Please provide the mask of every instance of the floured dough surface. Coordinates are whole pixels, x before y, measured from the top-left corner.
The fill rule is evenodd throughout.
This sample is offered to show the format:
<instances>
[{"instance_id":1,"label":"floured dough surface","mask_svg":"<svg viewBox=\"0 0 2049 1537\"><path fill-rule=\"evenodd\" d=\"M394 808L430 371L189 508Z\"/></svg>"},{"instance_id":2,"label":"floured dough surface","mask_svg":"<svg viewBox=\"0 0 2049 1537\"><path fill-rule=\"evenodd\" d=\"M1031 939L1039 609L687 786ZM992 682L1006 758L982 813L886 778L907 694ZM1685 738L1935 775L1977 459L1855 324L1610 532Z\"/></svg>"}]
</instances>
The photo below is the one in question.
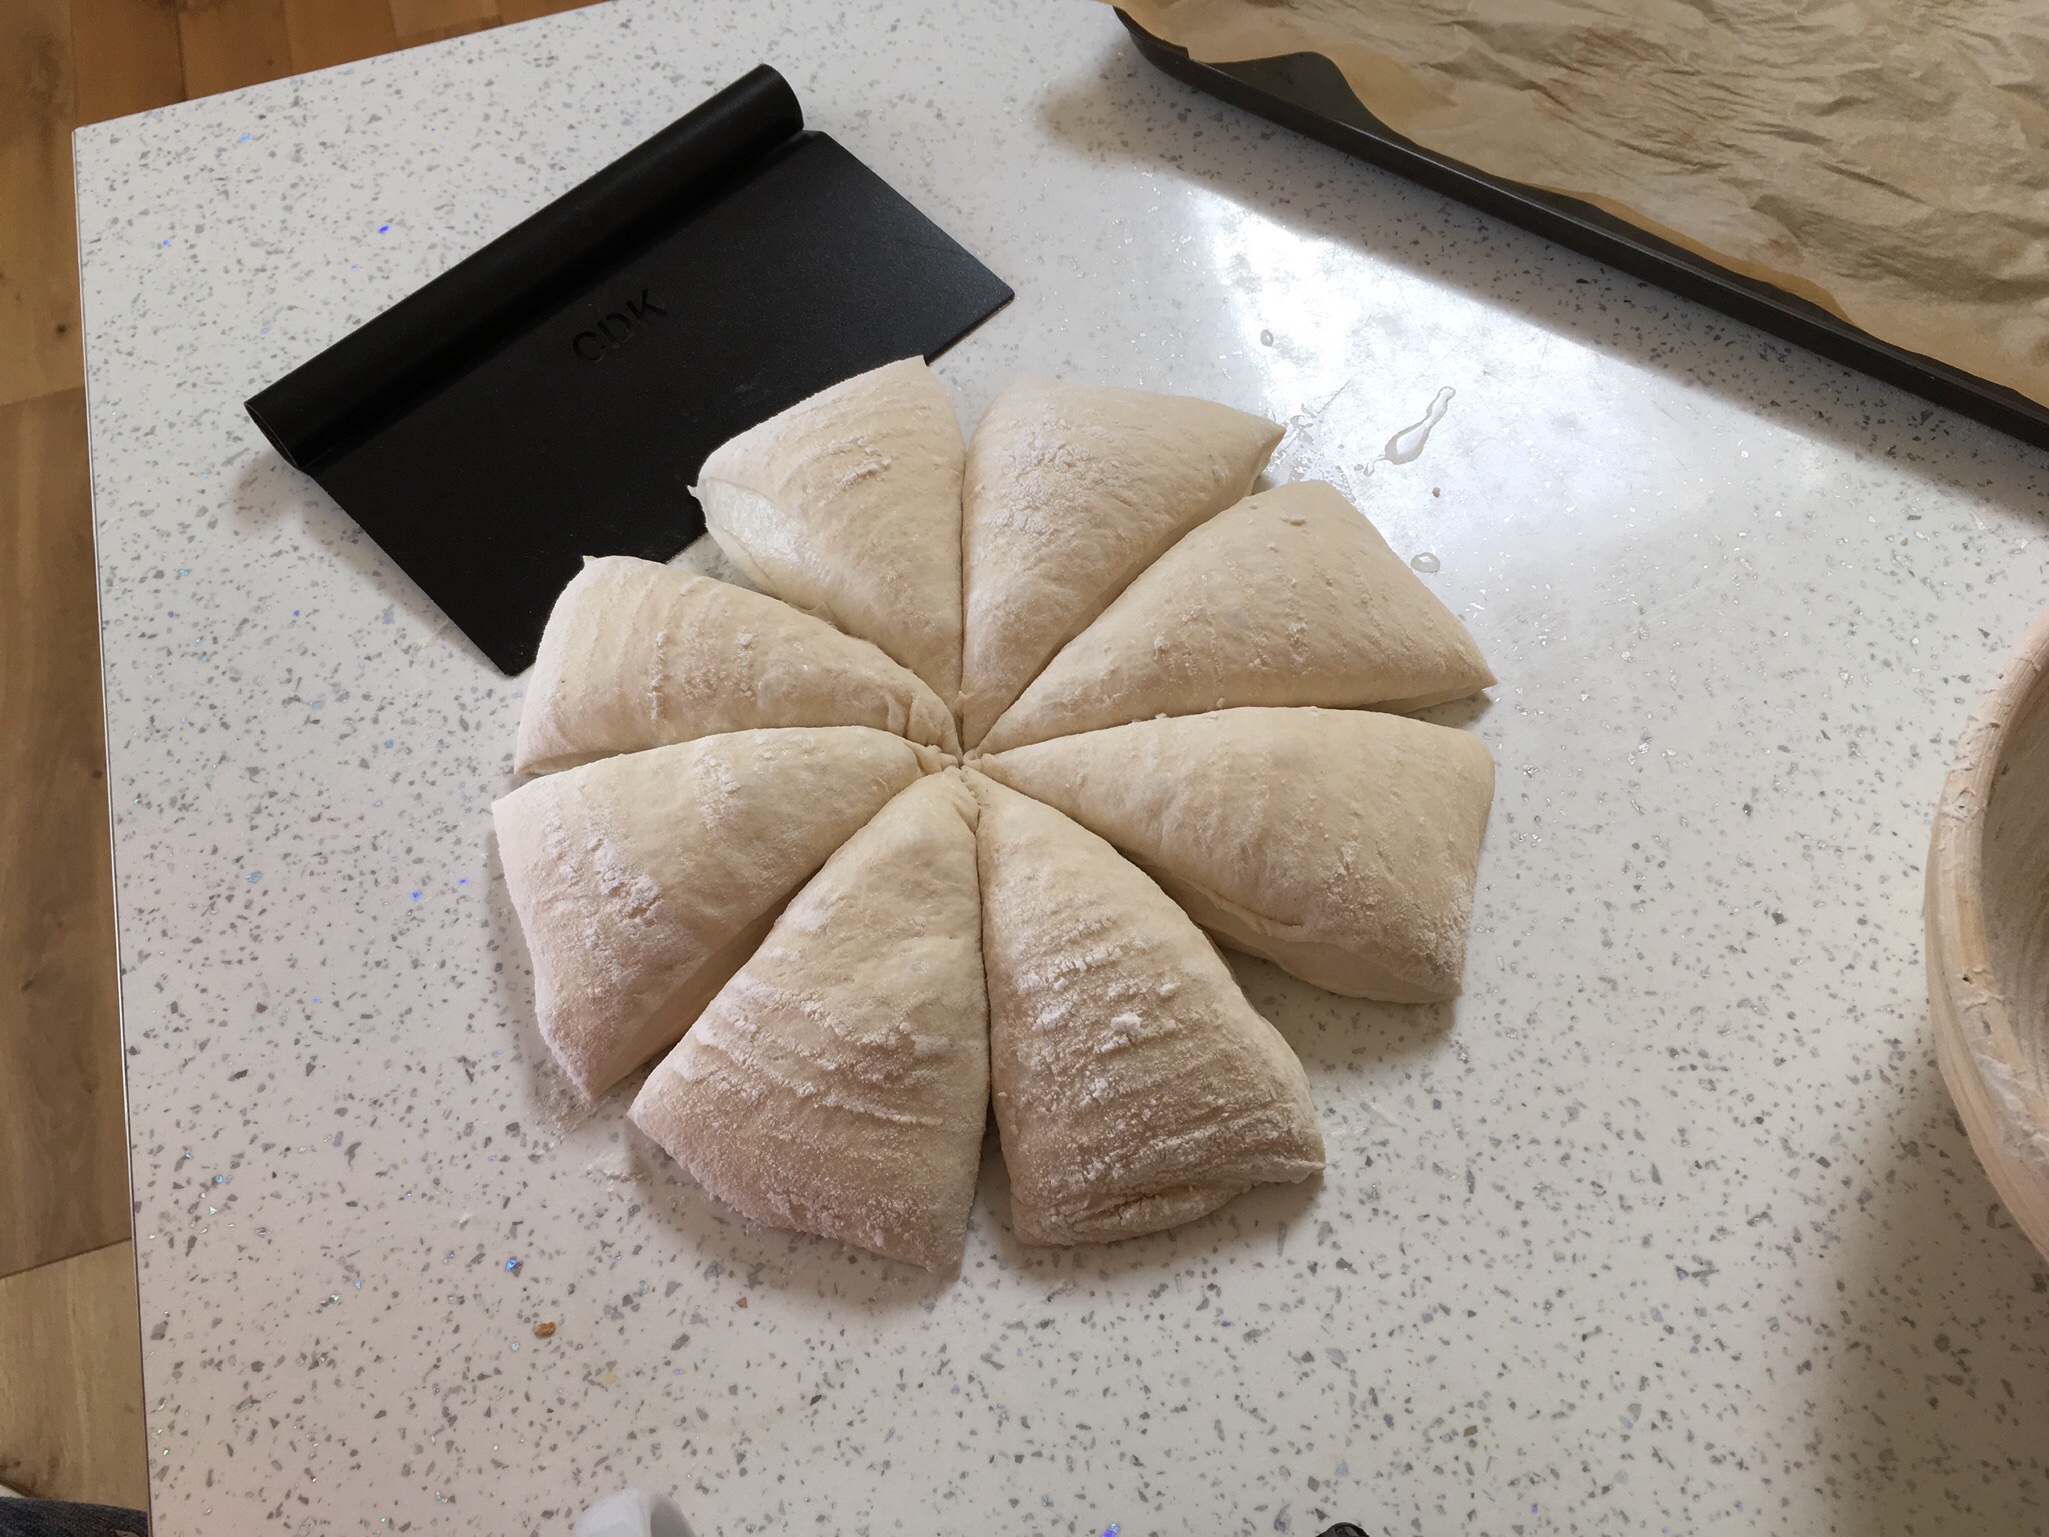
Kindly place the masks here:
<instances>
[{"instance_id":1,"label":"floured dough surface","mask_svg":"<svg viewBox=\"0 0 2049 1537\"><path fill-rule=\"evenodd\" d=\"M727 978L745 962L783 900L895 795L926 772L921 750L893 735L858 726L743 731L606 759L531 782L494 804L493 814L507 885L532 957L540 1029L558 1061L586 1094L597 1095L676 1040Z\"/></svg>"},{"instance_id":2,"label":"floured dough surface","mask_svg":"<svg viewBox=\"0 0 2049 1537\"><path fill-rule=\"evenodd\" d=\"M1448 998L1459 992L1479 848L1492 800L1493 764L1486 747L1472 734L1378 712L1248 708L1140 722L1035 744L979 760L982 773L1066 812L1140 863L1204 925L1226 941L1333 992L1401 1002Z\"/></svg>"},{"instance_id":3,"label":"floured dough surface","mask_svg":"<svg viewBox=\"0 0 2049 1537\"><path fill-rule=\"evenodd\" d=\"M1251 496L1191 530L1133 581L1087 629L1067 644L980 741L984 753L1160 715L1184 715L1231 707L1309 705L1406 711L1465 697L1495 682L1472 637L1361 515L1329 484L1304 480Z\"/></svg>"},{"instance_id":4,"label":"floured dough surface","mask_svg":"<svg viewBox=\"0 0 2049 1537\"><path fill-rule=\"evenodd\" d=\"M916 782L845 843L789 904L762 946L726 985L641 1089L631 1116L712 1194L755 1222L824 1235L949 1276L958 1273L980 1160L989 1096L987 1023L975 835L977 804L954 769Z\"/></svg>"},{"instance_id":5,"label":"floured dough surface","mask_svg":"<svg viewBox=\"0 0 2049 1537\"><path fill-rule=\"evenodd\" d=\"M958 750L952 712L922 680L876 648L776 599L666 565L627 556L589 559L553 608L525 691L514 763L521 774L550 773L603 757L739 730L796 726L863 725L950 751Z\"/></svg>"},{"instance_id":6,"label":"floured dough surface","mask_svg":"<svg viewBox=\"0 0 2049 1537\"><path fill-rule=\"evenodd\" d=\"M971 748L1056 652L1091 622L1137 575L1195 526L1244 497L1282 436L1282 428L1260 417L1192 398L1025 378L1010 386L992 403L969 443L962 497L965 619L960 701L961 740Z\"/></svg>"},{"instance_id":7,"label":"floured dough surface","mask_svg":"<svg viewBox=\"0 0 2049 1537\"><path fill-rule=\"evenodd\" d=\"M1249 1006L1216 949L1160 889L1103 841L1054 810L969 772L982 810L977 842L983 900L993 1102L1011 1187L1013 1228L1022 1242L1061 1244L1118 1239L1191 1221L1258 1183L1297 1181L1323 1168L1323 1147L1301 1066L1274 1028Z\"/></svg>"},{"instance_id":8,"label":"floured dough surface","mask_svg":"<svg viewBox=\"0 0 2049 1537\"><path fill-rule=\"evenodd\" d=\"M594 559L560 597L528 681L515 764L538 778L493 807L507 883L533 962L540 1029L569 1076L593 1096L658 1055L631 1114L710 1194L754 1222L828 1237L951 1277L961 1269L987 1115L993 1110L1010 1175L1015 1236L1045 1245L1115 1240L1192 1221L1256 1184L1302 1180L1324 1164L1302 1065L1246 1000L1214 942L1228 942L1333 992L1407 1002L1457 993L1494 769L1479 739L1395 714L1473 693L1494 680L1470 635L1331 486L1309 481L1248 495L1282 433L1268 420L1202 400L1026 379L1002 392L964 449L950 401L915 358L842 382L719 448L696 487L714 540L757 591L629 557Z\"/></svg>"},{"instance_id":9,"label":"floured dough surface","mask_svg":"<svg viewBox=\"0 0 2049 1537\"><path fill-rule=\"evenodd\" d=\"M709 532L749 579L768 592L875 645L924 680L950 707L958 693L962 634L961 495L964 447L952 402L921 359L893 363L833 386L722 445L707 460L693 489L704 508Z\"/></svg>"}]
</instances>

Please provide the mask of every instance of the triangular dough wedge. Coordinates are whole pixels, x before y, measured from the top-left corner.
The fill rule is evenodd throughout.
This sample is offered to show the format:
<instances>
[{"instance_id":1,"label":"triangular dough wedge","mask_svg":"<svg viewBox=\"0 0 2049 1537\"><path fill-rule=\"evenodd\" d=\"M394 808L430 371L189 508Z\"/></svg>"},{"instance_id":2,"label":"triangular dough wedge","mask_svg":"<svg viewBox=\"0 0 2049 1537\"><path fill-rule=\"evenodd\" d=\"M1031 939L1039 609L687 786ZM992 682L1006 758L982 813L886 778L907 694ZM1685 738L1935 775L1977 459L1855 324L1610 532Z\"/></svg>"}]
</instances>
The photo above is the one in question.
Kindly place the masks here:
<instances>
[{"instance_id":1,"label":"triangular dough wedge","mask_svg":"<svg viewBox=\"0 0 2049 1537\"><path fill-rule=\"evenodd\" d=\"M955 771L926 778L904 791L847 842L791 901L762 946L727 984L642 1088L631 1117L713 1195L756 1222L830 1237L949 1276L958 1275L988 1113L988 1050L973 798Z\"/></svg>"},{"instance_id":2,"label":"triangular dough wedge","mask_svg":"<svg viewBox=\"0 0 2049 1537\"><path fill-rule=\"evenodd\" d=\"M662 564L628 557L590 559L559 597L550 615L525 692L514 764L518 774L551 773L599 758L739 730L794 726L861 725L889 731L952 753L958 750L952 713L927 684L866 641L853 638L777 599Z\"/></svg>"},{"instance_id":3,"label":"triangular dough wedge","mask_svg":"<svg viewBox=\"0 0 2049 1537\"><path fill-rule=\"evenodd\" d=\"M911 358L854 377L809 398L714 450L692 490L704 508L709 532L746 575L762 589L877 646L926 681L950 707L958 691L962 625L960 503L964 449L957 417L944 390L921 359Z\"/></svg>"},{"instance_id":4,"label":"triangular dough wedge","mask_svg":"<svg viewBox=\"0 0 2049 1537\"><path fill-rule=\"evenodd\" d=\"M1281 438L1283 429L1268 420L1204 400L1026 378L1010 386L992 403L969 444L963 493L966 626L960 701L962 742L971 748L1061 646L1083 630L1127 584L1193 527L1244 497Z\"/></svg>"},{"instance_id":5,"label":"triangular dough wedge","mask_svg":"<svg viewBox=\"0 0 2049 1537\"><path fill-rule=\"evenodd\" d=\"M1138 861L1204 926L1227 942L1334 993L1395 1001L1443 1000L1459 992L1479 849L1491 804L1494 766L1485 745L1473 734L1378 712L1250 708L1141 722L1027 746L980 760L981 772L1061 809Z\"/></svg>"},{"instance_id":6,"label":"triangular dough wedge","mask_svg":"<svg viewBox=\"0 0 2049 1537\"><path fill-rule=\"evenodd\" d=\"M1022 1242L1049 1244L1106 1241L1156 1231L1201 1217L1257 1183L1299 1181L1324 1167L1324 1150L1302 1067L1275 1029L1250 1007L1217 950L1157 886L1103 841L1058 812L969 772L982 812L977 843L982 883L993 1102L1011 1187L1013 1230Z\"/></svg>"},{"instance_id":7,"label":"triangular dough wedge","mask_svg":"<svg viewBox=\"0 0 2049 1537\"><path fill-rule=\"evenodd\" d=\"M1230 707L1311 705L1408 711L1467 696L1496 681L1469 633L1333 486L1305 480L1253 495L1193 529L1129 585L1087 629L1067 644L980 741L984 753L1161 715L1183 715Z\"/></svg>"},{"instance_id":8,"label":"triangular dough wedge","mask_svg":"<svg viewBox=\"0 0 2049 1537\"><path fill-rule=\"evenodd\" d=\"M532 957L540 1028L560 1064L588 1095L597 1095L681 1036L708 1001L745 960L786 897L895 794L915 781L939 756L865 726L744 731L607 759L531 782L496 803L492 809L507 885Z\"/></svg>"}]
</instances>

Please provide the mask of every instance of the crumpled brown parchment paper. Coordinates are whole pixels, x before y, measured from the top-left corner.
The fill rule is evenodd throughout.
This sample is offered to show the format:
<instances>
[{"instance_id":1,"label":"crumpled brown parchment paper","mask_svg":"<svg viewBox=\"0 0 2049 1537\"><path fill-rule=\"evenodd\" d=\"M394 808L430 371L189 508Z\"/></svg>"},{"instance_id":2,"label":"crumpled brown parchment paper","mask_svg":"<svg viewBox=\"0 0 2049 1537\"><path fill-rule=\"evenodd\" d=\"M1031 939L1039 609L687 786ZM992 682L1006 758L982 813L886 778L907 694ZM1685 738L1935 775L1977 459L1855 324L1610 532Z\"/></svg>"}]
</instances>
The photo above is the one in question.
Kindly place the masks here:
<instances>
[{"instance_id":1,"label":"crumpled brown parchment paper","mask_svg":"<svg viewBox=\"0 0 2049 1537\"><path fill-rule=\"evenodd\" d=\"M2033 0L1211 0L1118 0L1142 27L1209 63L1314 51L1333 59L1367 108L1401 135L1488 173L1579 198L1734 269L1807 298L1892 344L1944 361L2049 405L2049 5Z\"/></svg>"}]
</instances>

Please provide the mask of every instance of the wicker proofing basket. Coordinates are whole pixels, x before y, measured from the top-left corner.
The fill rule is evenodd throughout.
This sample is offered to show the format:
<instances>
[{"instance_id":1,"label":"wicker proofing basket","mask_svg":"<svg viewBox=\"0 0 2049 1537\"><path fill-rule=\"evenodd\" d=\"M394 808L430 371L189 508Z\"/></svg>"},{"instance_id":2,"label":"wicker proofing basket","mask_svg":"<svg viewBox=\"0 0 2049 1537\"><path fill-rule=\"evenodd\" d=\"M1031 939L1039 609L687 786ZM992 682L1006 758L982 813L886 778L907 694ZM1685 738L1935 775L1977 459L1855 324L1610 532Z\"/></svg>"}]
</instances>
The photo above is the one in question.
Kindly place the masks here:
<instances>
[{"instance_id":1,"label":"wicker proofing basket","mask_svg":"<svg viewBox=\"0 0 2049 1537\"><path fill-rule=\"evenodd\" d=\"M2049 613L2037 619L1964 729L1957 763L1947 779L1934 817L1925 893L1926 952L1939 1065L1974 1147L2001 1199L2039 1250L2049 1256L2049 677Z\"/></svg>"}]
</instances>

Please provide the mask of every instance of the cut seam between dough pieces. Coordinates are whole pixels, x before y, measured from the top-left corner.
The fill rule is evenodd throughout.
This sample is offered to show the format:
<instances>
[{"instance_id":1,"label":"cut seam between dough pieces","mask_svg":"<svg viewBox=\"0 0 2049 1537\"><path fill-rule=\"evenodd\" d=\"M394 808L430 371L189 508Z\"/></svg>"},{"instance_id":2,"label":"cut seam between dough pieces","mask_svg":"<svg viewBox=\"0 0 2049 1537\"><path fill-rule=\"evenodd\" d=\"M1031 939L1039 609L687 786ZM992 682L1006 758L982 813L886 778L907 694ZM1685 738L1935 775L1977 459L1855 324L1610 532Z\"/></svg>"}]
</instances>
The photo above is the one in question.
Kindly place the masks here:
<instances>
[{"instance_id":1,"label":"cut seam between dough pieces","mask_svg":"<svg viewBox=\"0 0 2049 1537\"><path fill-rule=\"evenodd\" d=\"M754 1221L831 1237L947 1275L957 1274L979 1170L988 1102L988 1038L975 832L978 807L956 770L922 779L900 793L837 851L791 901L764 944L707 1005L697 1023L648 1079L632 1106L632 1118L717 1198Z\"/></svg>"},{"instance_id":2,"label":"cut seam between dough pieces","mask_svg":"<svg viewBox=\"0 0 2049 1537\"><path fill-rule=\"evenodd\" d=\"M776 907L897 792L936 766L936 754L869 727L839 726L737 732L611 758L530 782L493 805L506 882L533 962L538 1022L553 1054L587 1096L601 1093L680 1036L724 977L718 973L736 939Z\"/></svg>"},{"instance_id":3,"label":"cut seam between dough pieces","mask_svg":"<svg viewBox=\"0 0 2049 1537\"><path fill-rule=\"evenodd\" d=\"M977 771L1068 813L1149 870L1227 943L1267 958L1327 991L1406 1002L1448 998L1459 991L1479 851L1492 799L1494 765L1484 745L1470 733L1372 711L1249 707L1145 721L1040 742L976 760Z\"/></svg>"},{"instance_id":4,"label":"cut seam between dough pieces","mask_svg":"<svg viewBox=\"0 0 2049 1537\"><path fill-rule=\"evenodd\" d=\"M959 704L961 742L971 749L1062 646L1084 630L1125 587L1190 529L1244 497L1283 434L1277 423L1212 402L1147 392L1022 379L1009 386L991 404L967 445L961 504L963 627Z\"/></svg>"},{"instance_id":5,"label":"cut seam between dough pieces","mask_svg":"<svg viewBox=\"0 0 2049 1537\"><path fill-rule=\"evenodd\" d=\"M1301 1064L1270 1023L1253 1011L1215 947L1158 887L1100 838L1051 807L970 771L964 777L982 806L976 846L982 893L992 1099L1012 1188L1012 1228L1022 1242L1064 1244L1130 1237L1197 1218L1257 1184L1296 1181L1322 1169L1323 1149Z\"/></svg>"},{"instance_id":6,"label":"cut seam between dough pieces","mask_svg":"<svg viewBox=\"0 0 2049 1537\"><path fill-rule=\"evenodd\" d=\"M555 602L524 692L514 763L521 775L555 772L603 757L746 729L860 724L951 752L958 751L952 710L919 678L875 647L775 598L660 563L617 556L588 560Z\"/></svg>"},{"instance_id":7,"label":"cut seam between dough pieces","mask_svg":"<svg viewBox=\"0 0 2049 1537\"><path fill-rule=\"evenodd\" d=\"M1063 646L978 741L982 754L1144 719L1247 706L1318 706L1404 713L1473 694L1496 681L1469 633L1361 514L1326 482L1298 481L1255 494L1197 525L1128 584L1083 631Z\"/></svg>"}]
</instances>

